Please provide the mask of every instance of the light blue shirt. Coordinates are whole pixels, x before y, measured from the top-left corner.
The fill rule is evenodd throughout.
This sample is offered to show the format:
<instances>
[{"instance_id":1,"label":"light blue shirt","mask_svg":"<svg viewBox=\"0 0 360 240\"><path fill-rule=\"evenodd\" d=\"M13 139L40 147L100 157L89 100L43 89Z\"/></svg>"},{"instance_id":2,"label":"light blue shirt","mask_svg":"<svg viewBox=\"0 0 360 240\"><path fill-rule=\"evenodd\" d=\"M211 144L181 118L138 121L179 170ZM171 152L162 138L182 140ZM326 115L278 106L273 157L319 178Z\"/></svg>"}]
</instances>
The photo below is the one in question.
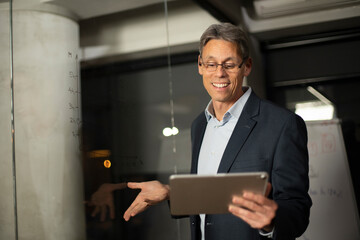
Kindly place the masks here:
<instances>
[{"instance_id":1,"label":"light blue shirt","mask_svg":"<svg viewBox=\"0 0 360 240\"><path fill-rule=\"evenodd\" d=\"M222 157L229 140L246 103L249 97L251 92L251 87L242 89L246 91L231 107L225 114L222 120L218 121L215 116L212 102L211 100L205 110L205 115L207 120L207 124L199 155L198 163L198 167L197 171L198 175L212 175L217 174L218 169ZM205 214L200 214L201 224L202 240L206 239L205 238L204 234L205 224Z\"/></svg>"}]
</instances>

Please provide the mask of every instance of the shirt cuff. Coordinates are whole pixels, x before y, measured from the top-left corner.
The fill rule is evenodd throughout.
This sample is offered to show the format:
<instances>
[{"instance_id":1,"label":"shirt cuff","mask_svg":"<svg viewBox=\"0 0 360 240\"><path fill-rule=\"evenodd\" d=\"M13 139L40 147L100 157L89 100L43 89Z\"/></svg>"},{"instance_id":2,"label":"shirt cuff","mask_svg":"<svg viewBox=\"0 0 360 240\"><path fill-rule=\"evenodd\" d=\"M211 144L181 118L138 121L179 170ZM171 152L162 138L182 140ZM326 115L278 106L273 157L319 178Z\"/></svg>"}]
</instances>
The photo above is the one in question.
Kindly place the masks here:
<instances>
[{"instance_id":1,"label":"shirt cuff","mask_svg":"<svg viewBox=\"0 0 360 240\"><path fill-rule=\"evenodd\" d=\"M268 238L273 238L274 231L275 227L274 227L271 232L266 232L260 229L259 232L260 235Z\"/></svg>"}]
</instances>

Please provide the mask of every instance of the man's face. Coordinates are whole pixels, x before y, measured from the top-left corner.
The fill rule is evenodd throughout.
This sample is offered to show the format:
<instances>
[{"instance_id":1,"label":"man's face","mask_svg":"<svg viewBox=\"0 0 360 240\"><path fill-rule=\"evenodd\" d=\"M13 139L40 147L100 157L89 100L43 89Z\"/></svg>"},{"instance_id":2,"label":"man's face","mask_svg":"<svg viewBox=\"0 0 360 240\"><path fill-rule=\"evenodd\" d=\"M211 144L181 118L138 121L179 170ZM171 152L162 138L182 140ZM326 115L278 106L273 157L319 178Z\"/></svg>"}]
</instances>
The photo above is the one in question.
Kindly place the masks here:
<instances>
[{"instance_id":1,"label":"man's face","mask_svg":"<svg viewBox=\"0 0 360 240\"><path fill-rule=\"evenodd\" d=\"M219 103L231 106L233 104L243 95L242 87L244 76L248 76L250 73L252 64L251 59L247 59L239 69L238 66L242 63L243 59L239 56L236 44L229 41L213 39L208 42L204 47L202 53L202 59L199 55L199 74L203 76L203 83L205 88L212 99L214 104L218 104ZM237 66L231 72L227 71L221 66L217 66L216 70L212 72L208 71L205 66L207 64L232 64Z\"/></svg>"}]
</instances>

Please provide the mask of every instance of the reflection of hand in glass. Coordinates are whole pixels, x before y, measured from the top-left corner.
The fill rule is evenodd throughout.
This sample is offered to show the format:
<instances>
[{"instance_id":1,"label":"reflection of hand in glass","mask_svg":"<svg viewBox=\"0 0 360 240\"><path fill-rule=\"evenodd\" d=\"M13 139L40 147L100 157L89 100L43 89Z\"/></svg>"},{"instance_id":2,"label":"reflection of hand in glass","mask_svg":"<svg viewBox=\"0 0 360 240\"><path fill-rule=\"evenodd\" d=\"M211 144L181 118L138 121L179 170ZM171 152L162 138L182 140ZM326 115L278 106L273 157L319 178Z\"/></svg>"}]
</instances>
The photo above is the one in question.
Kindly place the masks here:
<instances>
[{"instance_id":1,"label":"reflection of hand in glass","mask_svg":"<svg viewBox=\"0 0 360 240\"><path fill-rule=\"evenodd\" d=\"M115 218L115 211L114 206L113 191L122 189L126 188L126 183L110 184L112 183L105 183L100 186L98 190L92 194L91 199L88 203L89 206L96 206L91 215L94 217L100 212L100 219L101 221L105 221L107 210L108 207L109 209L110 218L113 219Z\"/></svg>"},{"instance_id":2,"label":"reflection of hand in glass","mask_svg":"<svg viewBox=\"0 0 360 240\"><path fill-rule=\"evenodd\" d=\"M151 181L147 182L139 182L141 183L130 182L127 184L129 188L134 189L141 189L140 193L138 194L136 198L124 214L123 218L127 221L132 217L146 210L149 206L157 204L165 200L169 199L170 189L168 185L163 184L158 181Z\"/></svg>"}]
</instances>

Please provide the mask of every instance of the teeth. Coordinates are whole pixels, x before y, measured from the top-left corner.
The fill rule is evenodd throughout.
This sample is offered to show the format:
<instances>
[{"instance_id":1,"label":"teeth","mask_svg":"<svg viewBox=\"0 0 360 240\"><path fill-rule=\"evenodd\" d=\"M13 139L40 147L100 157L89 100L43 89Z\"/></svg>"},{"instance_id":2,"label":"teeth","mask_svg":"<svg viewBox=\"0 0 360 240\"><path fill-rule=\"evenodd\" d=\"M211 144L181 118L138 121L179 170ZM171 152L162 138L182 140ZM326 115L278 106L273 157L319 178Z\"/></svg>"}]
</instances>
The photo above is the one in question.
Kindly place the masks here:
<instances>
[{"instance_id":1,"label":"teeth","mask_svg":"<svg viewBox=\"0 0 360 240\"><path fill-rule=\"evenodd\" d=\"M218 83L220 84L214 83L211 84L216 87L221 88L225 87L229 85L228 83L220 83L222 84Z\"/></svg>"}]
</instances>

